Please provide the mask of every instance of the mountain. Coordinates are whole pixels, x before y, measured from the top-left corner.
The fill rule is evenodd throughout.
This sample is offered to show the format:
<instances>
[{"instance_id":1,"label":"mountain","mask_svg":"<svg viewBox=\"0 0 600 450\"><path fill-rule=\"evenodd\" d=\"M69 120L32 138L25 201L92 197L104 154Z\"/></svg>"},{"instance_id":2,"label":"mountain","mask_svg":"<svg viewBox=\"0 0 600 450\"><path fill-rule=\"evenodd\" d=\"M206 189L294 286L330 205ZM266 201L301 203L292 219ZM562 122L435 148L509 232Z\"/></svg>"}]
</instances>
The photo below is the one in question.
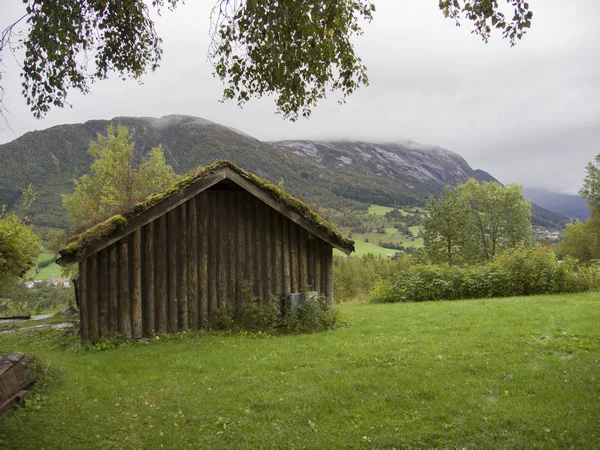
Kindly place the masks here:
<instances>
[{"instance_id":1,"label":"mountain","mask_svg":"<svg viewBox=\"0 0 600 450\"><path fill-rule=\"evenodd\" d=\"M409 141L394 143L299 141L262 142L240 131L197 117L173 115L160 118L142 118L120 117L109 120L94 120L80 124L62 125L26 134L15 140L0 146L0 202L18 209L20 193L30 182L40 194L29 215L38 226L65 228L70 224L61 203L61 194L71 192L74 178L78 178L88 170L93 159L86 153L89 146L109 123L126 125L134 137L136 158L143 158L155 145L162 144L167 162L180 174L218 159L227 159L274 183L283 182L287 190L315 205L335 210L365 210L365 204L372 203L391 206L424 205L428 197L440 195L445 185L455 186L474 176L481 181L496 181L492 176L482 171L472 169L461 156L440 147L428 146ZM567 218L541 209L536 214L550 229L563 226Z\"/></svg>"},{"instance_id":2,"label":"mountain","mask_svg":"<svg viewBox=\"0 0 600 450\"><path fill-rule=\"evenodd\" d=\"M528 199L546 209L568 217L571 219L578 219L584 222L589 216L589 209L586 201L581 196L553 192L543 189L527 187L523 187L523 192Z\"/></svg>"}]
</instances>

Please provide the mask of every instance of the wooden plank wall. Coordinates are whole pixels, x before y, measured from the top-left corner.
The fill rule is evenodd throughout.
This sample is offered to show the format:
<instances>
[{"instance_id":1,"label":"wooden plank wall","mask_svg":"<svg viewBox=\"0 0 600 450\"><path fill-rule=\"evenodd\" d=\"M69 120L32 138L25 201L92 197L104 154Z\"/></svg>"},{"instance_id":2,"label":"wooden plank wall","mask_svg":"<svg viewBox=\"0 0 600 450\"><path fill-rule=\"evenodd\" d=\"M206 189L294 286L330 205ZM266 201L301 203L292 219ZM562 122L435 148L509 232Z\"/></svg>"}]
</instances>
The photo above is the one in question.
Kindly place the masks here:
<instances>
[{"instance_id":1,"label":"wooden plank wall","mask_svg":"<svg viewBox=\"0 0 600 450\"><path fill-rule=\"evenodd\" d=\"M80 263L80 293L81 335L83 339L95 340L119 334L129 338L136 338L161 333L204 328L213 325L219 309L244 301L244 290L249 289L261 300L274 296L280 299L307 286L326 295L333 305L332 247L293 222L244 190L207 190L108 247L90 256Z\"/></svg>"}]
</instances>

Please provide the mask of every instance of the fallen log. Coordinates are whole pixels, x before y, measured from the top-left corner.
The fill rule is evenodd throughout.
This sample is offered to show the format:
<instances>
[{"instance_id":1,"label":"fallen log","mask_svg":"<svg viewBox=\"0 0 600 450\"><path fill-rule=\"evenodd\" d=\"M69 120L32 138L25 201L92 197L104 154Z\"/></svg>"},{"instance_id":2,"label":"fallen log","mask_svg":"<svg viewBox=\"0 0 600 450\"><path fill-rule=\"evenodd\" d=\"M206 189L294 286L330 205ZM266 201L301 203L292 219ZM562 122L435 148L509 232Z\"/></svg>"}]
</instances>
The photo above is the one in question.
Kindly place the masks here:
<instances>
[{"instance_id":1,"label":"fallen log","mask_svg":"<svg viewBox=\"0 0 600 450\"><path fill-rule=\"evenodd\" d=\"M0 320L27 320L31 318L32 317L28 314L26 315L20 315L6 316L0 317Z\"/></svg>"}]
</instances>

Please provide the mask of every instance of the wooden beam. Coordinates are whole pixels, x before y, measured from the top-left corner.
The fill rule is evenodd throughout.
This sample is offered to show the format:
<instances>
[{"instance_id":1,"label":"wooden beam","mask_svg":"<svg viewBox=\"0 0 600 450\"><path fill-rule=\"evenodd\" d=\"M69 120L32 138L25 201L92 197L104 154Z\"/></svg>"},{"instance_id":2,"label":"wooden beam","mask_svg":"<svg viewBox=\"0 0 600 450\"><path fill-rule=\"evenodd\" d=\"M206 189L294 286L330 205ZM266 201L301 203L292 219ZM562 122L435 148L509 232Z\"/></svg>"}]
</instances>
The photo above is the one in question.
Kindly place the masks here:
<instances>
[{"instance_id":1,"label":"wooden beam","mask_svg":"<svg viewBox=\"0 0 600 450\"><path fill-rule=\"evenodd\" d=\"M152 336L155 332L155 291L154 264L156 256L154 250L154 244L155 238L154 225L156 221L147 224L142 228L143 246L143 311L143 319L144 325L143 334L147 336Z\"/></svg>"},{"instance_id":2,"label":"wooden beam","mask_svg":"<svg viewBox=\"0 0 600 450\"><path fill-rule=\"evenodd\" d=\"M156 286L155 296L156 310L155 320L157 333L166 333L168 329L168 247L167 216L162 216L157 219L157 229L155 234L156 260L155 280Z\"/></svg>"},{"instance_id":3,"label":"wooden beam","mask_svg":"<svg viewBox=\"0 0 600 450\"><path fill-rule=\"evenodd\" d=\"M209 239L208 227L209 221L209 214L207 196L207 192L203 192L197 196L198 203L199 225L200 228L199 233L200 244L199 257L199 273L200 305L199 310L201 327L206 328L209 322L208 307L209 298L208 289L208 267L209 247L208 243Z\"/></svg>"},{"instance_id":4,"label":"wooden beam","mask_svg":"<svg viewBox=\"0 0 600 450\"><path fill-rule=\"evenodd\" d=\"M249 289L254 295L256 294L255 287L254 259L255 247L254 238L255 240L255 209L254 198L250 195L247 196L246 207L245 213L246 219L246 248L245 253L246 271L246 279Z\"/></svg>"},{"instance_id":5,"label":"wooden beam","mask_svg":"<svg viewBox=\"0 0 600 450\"><path fill-rule=\"evenodd\" d=\"M131 251L130 255L131 259L131 274L132 280L131 284L132 288L131 293L132 334L134 338L138 339L143 336L142 305L142 257L141 234L141 229L136 229L131 236Z\"/></svg>"},{"instance_id":6,"label":"wooden beam","mask_svg":"<svg viewBox=\"0 0 600 450\"><path fill-rule=\"evenodd\" d=\"M89 337L91 341L95 342L99 340L100 333L99 332L99 310L98 299L99 297L98 292L99 288L98 283L98 253L88 256L89 268L88 272L89 278L89 299L88 303L89 313Z\"/></svg>"},{"instance_id":7,"label":"wooden beam","mask_svg":"<svg viewBox=\"0 0 600 450\"><path fill-rule=\"evenodd\" d=\"M272 211L271 215L273 226L273 254L274 262L273 260L274 282L274 293L278 298L282 298L284 294L283 267L283 242L282 237L283 227L281 219L282 216L277 211Z\"/></svg>"},{"instance_id":8,"label":"wooden beam","mask_svg":"<svg viewBox=\"0 0 600 450\"><path fill-rule=\"evenodd\" d=\"M226 202L228 213L228 266L227 270L228 274L228 300L233 308L236 302L237 294L236 268L237 250L236 233L237 235L237 206L239 198L239 191L226 191Z\"/></svg>"},{"instance_id":9,"label":"wooden beam","mask_svg":"<svg viewBox=\"0 0 600 450\"><path fill-rule=\"evenodd\" d=\"M123 239L120 243L119 248L119 330L125 338L132 338L132 333L131 313L130 300L129 251L127 239Z\"/></svg>"},{"instance_id":10,"label":"wooden beam","mask_svg":"<svg viewBox=\"0 0 600 450\"><path fill-rule=\"evenodd\" d=\"M88 269L87 258L79 262L80 281L79 290L79 299L80 321L80 336L82 340L89 340L89 325L88 302Z\"/></svg>"},{"instance_id":11,"label":"wooden beam","mask_svg":"<svg viewBox=\"0 0 600 450\"><path fill-rule=\"evenodd\" d=\"M193 329L200 329L200 323L198 289L198 235L197 212L197 201L194 197L186 203L188 210L187 214L188 218L188 235L187 267L188 273L187 278L188 286L187 290L188 298L189 326Z\"/></svg>"},{"instance_id":12,"label":"wooden beam","mask_svg":"<svg viewBox=\"0 0 600 450\"><path fill-rule=\"evenodd\" d=\"M167 233L168 237L167 241L168 257L168 291L169 331L174 332L179 331L178 320L179 308L177 294L178 294L177 283L178 278L177 275L178 268L177 263L177 253L178 247L177 243L178 223L178 215L176 210L172 210L167 213Z\"/></svg>"},{"instance_id":13,"label":"wooden beam","mask_svg":"<svg viewBox=\"0 0 600 450\"><path fill-rule=\"evenodd\" d=\"M307 248L309 244L308 239L308 233L303 227L298 227L298 237L299 267L300 291L309 285L308 274L308 248Z\"/></svg>"},{"instance_id":14,"label":"wooden beam","mask_svg":"<svg viewBox=\"0 0 600 450\"><path fill-rule=\"evenodd\" d=\"M102 337L109 335L109 304L108 259L108 248L98 252L98 286L99 294L98 292L99 312L99 336Z\"/></svg>"},{"instance_id":15,"label":"wooden beam","mask_svg":"<svg viewBox=\"0 0 600 450\"><path fill-rule=\"evenodd\" d=\"M299 273L300 273L298 261L299 257L298 250L298 226L295 222L291 221L290 224L290 232L289 236L290 246L290 263L291 285L292 292L299 292L302 287L300 284Z\"/></svg>"},{"instance_id":16,"label":"wooden beam","mask_svg":"<svg viewBox=\"0 0 600 450\"><path fill-rule=\"evenodd\" d=\"M227 306L228 289L227 276L229 250L228 241L229 232L228 229L228 209L225 198L226 193L222 191L214 191L216 201L217 211L216 215L217 221L215 229L219 229L218 246L218 273L217 290L218 308L221 313L225 313Z\"/></svg>"},{"instance_id":17,"label":"wooden beam","mask_svg":"<svg viewBox=\"0 0 600 450\"><path fill-rule=\"evenodd\" d=\"M264 203L257 198L253 199L255 206L255 216L254 239L255 246L254 257L255 279L256 292L259 302L263 302L266 300L264 292L265 292L264 285L265 272L264 261L264 235L265 231L264 226Z\"/></svg>"},{"instance_id":18,"label":"wooden beam","mask_svg":"<svg viewBox=\"0 0 600 450\"><path fill-rule=\"evenodd\" d=\"M263 203L263 209L264 225L263 230L265 254L263 277L265 280L265 286L264 290L265 294L265 300L268 300L270 296L275 294L274 281L275 276L274 271L273 252L274 242L274 238L272 230L272 216L274 211L270 207Z\"/></svg>"},{"instance_id":19,"label":"wooden beam","mask_svg":"<svg viewBox=\"0 0 600 450\"><path fill-rule=\"evenodd\" d=\"M217 313L218 303L217 280L218 272L219 230L217 212L215 191L207 191L208 206L207 210L208 212L209 226L207 232L209 240L208 278L208 292L209 296L208 309L209 321L211 326L215 326L215 314Z\"/></svg>"},{"instance_id":20,"label":"wooden beam","mask_svg":"<svg viewBox=\"0 0 600 450\"><path fill-rule=\"evenodd\" d=\"M288 296L292 292L291 273L291 269L290 264L291 260L290 241L290 227L291 221L287 217L283 217L282 224L283 225L282 230L282 240L283 244L282 248L283 264L283 278L284 296Z\"/></svg>"},{"instance_id":21,"label":"wooden beam","mask_svg":"<svg viewBox=\"0 0 600 450\"><path fill-rule=\"evenodd\" d=\"M109 322L107 330L109 335L115 335L118 331L118 320L119 316L118 301L119 294L118 261L118 244L114 244L107 248L108 254L108 296Z\"/></svg>"},{"instance_id":22,"label":"wooden beam","mask_svg":"<svg viewBox=\"0 0 600 450\"><path fill-rule=\"evenodd\" d=\"M325 257L327 274L327 278L326 293L330 307L334 307L335 303L334 298L333 270L333 266L332 255L333 251L332 247L328 246L325 251Z\"/></svg>"},{"instance_id":23,"label":"wooden beam","mask_svg":"<svg viewBox=\"0 0 600 450\"><path fill-rule=\"evenodd\" d=\"M321 250L322 242L320 239L316 239L313 241L314 245L314 274L315 278L314 283L314 289L320 292L320 293L324 293L321 286Z\"/></svg>"},{"instance_id":24,"label":"wooden beam","mask_svg":"<svg viewBox=\"0 0 600 450\"><path fill-rule=\"evenodd\" d=\"M177 294L179 309L179 314L178 318L179 326L179 330L183 331L189 328L188 317L187 281L187 247L188 243L187 238L187 210L185 204L181 204L177 209L179 217L177 241L178 242L177 259L177 274L178 278L177 283Z\"/></svg>"},{"instance_id":25,"label":"wooden beam","mask_svg":"<svg viewBox=\"0 0 600 450\"><path fill-rule=\"evenodd\" d=\"M242 291L245 284L247 271L246 260L246 241L247 237L246 232L246 222L247 218L245 212L245 207L249 194L243 190L238 193L238 202L236 206L237 224L237 249L236 260L236 281L237 303L238 307L244 300Z\"/></svg>"}]
</instances>

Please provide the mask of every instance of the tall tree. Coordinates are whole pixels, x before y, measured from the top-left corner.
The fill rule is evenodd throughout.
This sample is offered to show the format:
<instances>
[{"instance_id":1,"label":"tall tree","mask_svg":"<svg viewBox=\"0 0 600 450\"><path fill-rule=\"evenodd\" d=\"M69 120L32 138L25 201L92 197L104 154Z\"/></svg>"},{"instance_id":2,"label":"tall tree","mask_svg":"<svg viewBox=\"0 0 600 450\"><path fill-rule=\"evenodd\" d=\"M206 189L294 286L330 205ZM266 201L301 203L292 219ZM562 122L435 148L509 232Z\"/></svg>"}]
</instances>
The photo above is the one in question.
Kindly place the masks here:
<instances>
[{"instance_id":1,"label":"tall tree","mask_svg":"<svg viewBox=\"0 0 600 450\"><path fill-rule=\"evenodd\" d=\"M430 198L427 205L431 216L424 222L423 233L424 243L426 254L433 263L441 263L458 264L468 259L468 251L472 247L469 243L470 234L464 232L468 227L468 216L467 205L460 197L458 191L446 186L442 195L438 199Z\"/></svg>"},{"instance_id":2,"label":"tall tree","mask_svg":"<svg viewBox=\"0 0 600 450\"><path fill-rule=\"evenodd\" d=\"M362 34L361 22L372 20L376 5L370 0L314 0L292 1L254 0L218 0L213 11L211 32L213 40L209 53L217 75L225 84L223 97L243 104L252 97L275 94L278 112L293 120L300 115L308 116L318 100L324 98L329 90L338 90L345 97L367 82L366 68L354 51L351 37ZM0 37L0 50L11 45L23 45L25 49L22 75L25 98L35 117L43 117L52 106L62 107L71 88L87 93L91 82L106 78L110 72L139 80L146 71L158 69L162 54L161 41L150 15L150 9L160 12L164 7L172 9L184 0L103 0L24 0L27 4L26 15L5 27ZM464 19L473 23L473 32L487 42L493 28L499 30L512 46L530 28L533 15L526 0L506 0L513 12L505 17L497 0L439 0L439 7L444 16L456 21L457 25ZM22 20L27 22L27 36L21 41L14 32ZM88 59L94 69L88 70Z\"/></svg>"},{"instance_id":3,"label":"tall tree","mask_svg":"<svg viewBox=\"0 0 600 450\"><path fill-rule=\"evenodd\" d=\"M8 214L5 206L0 206L0 291L7 285L21 277L34 265L39 254L42 248L39 236L33 231L33 227L26 216L22 218L18 217L15 212ZM22 207L25 215L36 196L32 186L30 185L23 192Z\"/></svg>"},{"instance_id":4,"label":"tall tree","mask_svg":"<svg viewBox=\"0 0 600 450\"><path fill-rule=\"evenodd\" d=\"M567 225L564 235L559 247L559 253L563 256L570 256L579 260L580 262L587 263L594 259L600 258L600 153L586 167L587 174L584 180L583 186L579 192L580 196L586 199L590 212L590 216L584 223L577 221L576 223Z\"/></svg>"},{"instance_id":5,"label":"tall tree","mask_svg":"<svg viewBox=\"0 0 600 450\"><path fill-rule=\"evenodd\" d=\"M135 160L133 139L125 125L119 125L115 128L109 124L106 137L98 133L97 141L92 143L88 151L95 159L91 166L91 172L74 181L76 190L71 194L63 195L63 203L75 224L82 224L102 218L120 208L126 208L157 190L164 189L176 181L177 177L170 166L166 164L161 146L152 149L147 159L139 163Z\"/></svg>"},{"instance_id":6,"label":"tall tree","mask_svg":"<svg viewBox=\"0 0 600 450\"><path fill-rule=\"evenodd\" d=\"M484 260L491 261L498 252L505 248L514 247L528 239L531 231L531 203L525 199L520 185L512 184L503 186L495 182L485 182L480 184L477 180L471 179L457 187L460 196L468 205L470 232L474 233L478 248Z\"/></svg>"},{"instance_id":7,"label":"tall tree","mask_svg":"<svg viewBox=\"0 0 600 450\"><path fill-rule=\"evenodd\" d=\"M528 239L531 231L531 203L524 198L520 185L503 186L493 182L480 184L476 179L470 179L464 184L458 186L453 190L447 187L439 200L430 200L431 216L425 223L425 251L434 262L467 263L490 261L503 249L517 246Z\"/></svg>"}]
</instances>

